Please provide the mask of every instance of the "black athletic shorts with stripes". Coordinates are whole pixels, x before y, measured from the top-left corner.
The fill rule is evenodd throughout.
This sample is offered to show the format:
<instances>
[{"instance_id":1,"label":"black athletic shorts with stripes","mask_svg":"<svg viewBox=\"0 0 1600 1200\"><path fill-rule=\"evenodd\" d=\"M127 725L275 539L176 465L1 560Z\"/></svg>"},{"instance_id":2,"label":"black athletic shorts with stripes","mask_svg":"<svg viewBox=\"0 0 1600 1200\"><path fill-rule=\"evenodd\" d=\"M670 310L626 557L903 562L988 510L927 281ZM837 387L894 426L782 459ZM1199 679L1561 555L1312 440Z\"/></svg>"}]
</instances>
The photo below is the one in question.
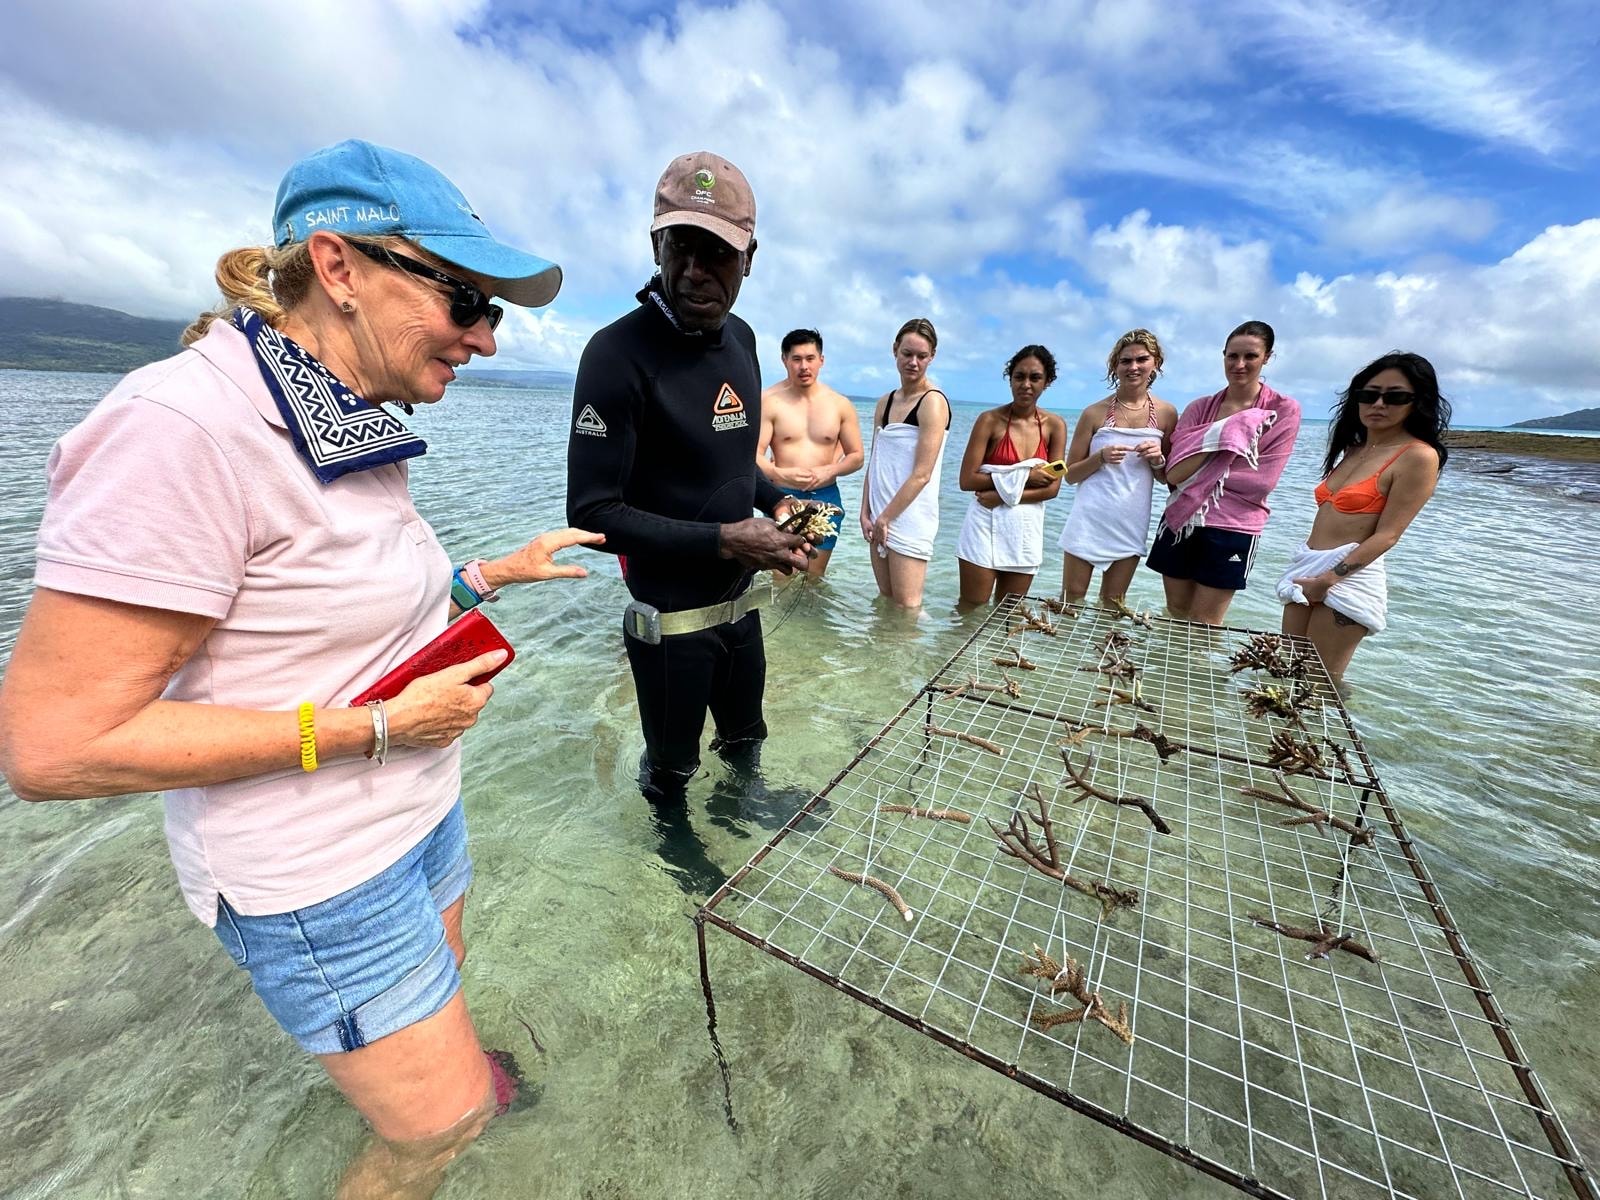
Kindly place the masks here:
<instances>
[{"instance_id":1,"label":"black athletic shorts with stripes","mask_svg":"<svg viewBox=\"0 0 1600 1200\"><path fill-rule=\"evenodd\" d=\"M1180 541L1163 522L1146 560L1149 568L1171 578L1189 580L1206 587L1230 591L1244 590L1253 563L1259 539L1258 535L1203 527L1195 529Z\"/></svg>"}]
</instances>

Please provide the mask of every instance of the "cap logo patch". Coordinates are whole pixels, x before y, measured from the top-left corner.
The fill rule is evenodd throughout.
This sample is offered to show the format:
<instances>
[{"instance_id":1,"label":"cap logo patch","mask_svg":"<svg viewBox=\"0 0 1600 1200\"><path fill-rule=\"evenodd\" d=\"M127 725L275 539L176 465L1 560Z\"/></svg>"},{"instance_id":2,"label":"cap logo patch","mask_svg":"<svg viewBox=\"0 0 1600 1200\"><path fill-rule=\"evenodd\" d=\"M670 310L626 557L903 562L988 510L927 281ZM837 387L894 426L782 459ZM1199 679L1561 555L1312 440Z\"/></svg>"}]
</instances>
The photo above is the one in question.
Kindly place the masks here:
<instances>
[{"instance_id":1,"label":"cap logo patch","mask_svg":"<svg viewBox=\"0 0 1600 1200\"><path fill-rule=\"evenodd\" d=\"M591 405L585 405L576 420L574 426L575 432L590 436L607 437L607 426Z\"/></svg>"},{"instance_id":2,"label":"cap logo patch","mask_svg":"<svg viewBox=\"0 0 1600 1200\"><path fill-rule=\"evenodd\" d=\"M692 198L695 203L710 206L716 206L716 201L712 193L716 183L715 175L708 169L703 168L696 171L692 178L695 189Z\"/></svg>"},{"instance_id":3,"label":"cap logo patch","mask_svg":"<svg viewBox=\"0 0 1600 1200\"><path fill-rule=\"evenodd\" d=\"M712 428L717 432L748 427L748 418L741 400L730 384L724 382L714 402Z\"/></svg>"}]
</instances>

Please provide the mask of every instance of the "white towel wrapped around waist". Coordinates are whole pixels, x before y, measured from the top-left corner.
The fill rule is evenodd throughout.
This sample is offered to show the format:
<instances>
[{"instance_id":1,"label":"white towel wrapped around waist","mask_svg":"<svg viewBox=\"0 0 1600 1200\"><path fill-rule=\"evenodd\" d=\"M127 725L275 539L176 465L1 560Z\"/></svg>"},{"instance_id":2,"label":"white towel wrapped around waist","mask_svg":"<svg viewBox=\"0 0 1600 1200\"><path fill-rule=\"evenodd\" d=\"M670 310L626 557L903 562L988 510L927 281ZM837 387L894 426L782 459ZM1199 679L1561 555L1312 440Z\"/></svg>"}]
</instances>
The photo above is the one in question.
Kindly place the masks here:
<instances>
[{"instance_id":1,"label":"white towel wrapped around waist","mask_svg":"<svg viewBox=\"0 0 1600 1200\"><path fill-rule=\"evenodd\" d=\"M879 429L874 437L868 485L869 514L875 517L884 511L913 470L920 431L919 427L902 423L893 423ZM890 522L887 540L888 548L907 557L924 560L930 559L938 527L941 460L936 458L930 479L918 495L897 518Z\"/></svg>"},{"instance_id":2,"label":"white towel wrapped around waist","mask_svg":"<svg viewBox=\"0 0 1600 1200\"><path fill-rule=\"evenodd\" d=\"M1034 458L1012 465L984 464L979 470L991 475L1003 503L990 509L973 499L965 517L957 547L958 558L977 566L1005 573L1036 573L1042 563L1044 534L1044 503L1020 503L1031 470L1045 460Z\"/></svg>"},{"instance_id":3,"label":"white towel wrapped around waist","mask_svg":"<svg viewBox=\"0 0 1600 1200\"><path fill-rule=\"evenodd\" d=\"M1366 628L1372 634L1380 633L1386 628L1387 594L1386 567L1381 557L1335 583L1321 602L1329 608ZM1329 570L1357 548L1360 543L1350 543L1333 549L1313 550L1303 542L1276 587L1276 596L1284 604L1309 604L1303 589L1294 580L1319 575Z\"/></svg>"},{"instance_id":4,"label":"white towel wrapped around waist","mask_svg":"<svg viewBox=\"0 0 1600 1200\"><path fill-rule=\"evenodd\" d=\"M1103 465L1076 487L1072 508L1058 545L1062 551L1103 571L1117 561L1143 555L1148 543L1154 481L1152 467L1134 451L1139 443L1152 440L1159 442L1163 435L1161 429L1103 427L1095 432L1090 444L1091 457L1108 445L1120 445L1128 451L1119 463Z\"/></svg>"}]
</instances>

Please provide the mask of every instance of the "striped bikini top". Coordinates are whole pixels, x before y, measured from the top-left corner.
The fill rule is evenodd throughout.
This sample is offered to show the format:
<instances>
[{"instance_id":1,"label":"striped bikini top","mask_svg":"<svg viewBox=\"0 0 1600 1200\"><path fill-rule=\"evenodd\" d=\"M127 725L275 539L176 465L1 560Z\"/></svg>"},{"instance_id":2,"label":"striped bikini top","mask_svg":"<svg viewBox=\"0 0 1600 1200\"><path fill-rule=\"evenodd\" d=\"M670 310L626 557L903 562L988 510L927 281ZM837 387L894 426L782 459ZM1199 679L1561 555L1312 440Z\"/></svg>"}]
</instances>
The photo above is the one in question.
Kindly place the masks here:
<instances>
[{"instance_id":1,"label":"striped bikini top","mask_svg":"<svg viewBox=\"0 0 1600 1200\"><path fill-rule=\"evenodd\" d=\"M1116 428L1116 417L1120 406L1114 395L1109 405L1107 417L1103 424L1103 428ZM1156 412L1154 405L1154 398L1147 393L1147 417L1144 428L1157 429Z\"/></svg>"}]
</instances>

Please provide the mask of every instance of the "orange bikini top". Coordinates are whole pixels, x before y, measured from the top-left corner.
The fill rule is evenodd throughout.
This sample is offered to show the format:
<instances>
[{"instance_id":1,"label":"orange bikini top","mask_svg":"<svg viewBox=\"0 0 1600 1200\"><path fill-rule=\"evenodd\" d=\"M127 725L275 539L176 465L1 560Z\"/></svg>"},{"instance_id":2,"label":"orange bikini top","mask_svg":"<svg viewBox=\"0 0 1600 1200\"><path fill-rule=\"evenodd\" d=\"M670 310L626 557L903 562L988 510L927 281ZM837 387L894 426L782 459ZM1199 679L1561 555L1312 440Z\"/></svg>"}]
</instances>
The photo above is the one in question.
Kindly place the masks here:
<instances>
[{"instance_id":1,"label":"orange bikini top","mask_svg":"<svg viewBox=\"0 0 1600 1200\"><path fill-rule=\"evenodd\" d=\"M1379 514L1384 510L1387 498L1378 488L1378 480L1382 473L1410 448L1411 442L1386 461L1369 477L1343 486L1337 493L1332 492L1325 479L1318 484L1314 491L1314 497L1318 506L1331 501L1338 512L1350 514Z\"/></svg>"}]
</instances>

